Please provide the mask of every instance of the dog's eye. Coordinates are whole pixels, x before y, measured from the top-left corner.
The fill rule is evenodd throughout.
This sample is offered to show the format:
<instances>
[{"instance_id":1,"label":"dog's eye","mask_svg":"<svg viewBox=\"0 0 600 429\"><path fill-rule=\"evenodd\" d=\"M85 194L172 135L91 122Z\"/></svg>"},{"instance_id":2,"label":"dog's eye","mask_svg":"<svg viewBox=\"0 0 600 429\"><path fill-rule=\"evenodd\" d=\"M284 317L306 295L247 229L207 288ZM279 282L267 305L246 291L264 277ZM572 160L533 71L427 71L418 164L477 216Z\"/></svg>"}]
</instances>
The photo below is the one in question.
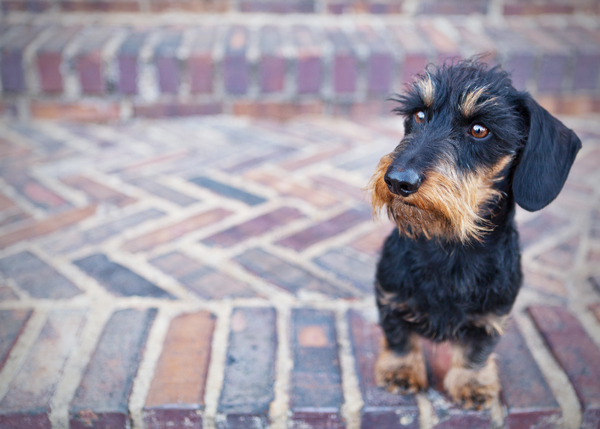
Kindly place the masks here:
<instances>
[{"instance_id":1,"label":"dog's eye","mask_svg":"<svg viewBox=\"0 0 600 429\"><path fill-rule=\"evenodd\" d=\"M417 123L422 124L425 120L425 112L422 111L418 111L413 115L414 119Z\"/></svg>"},{"instance_id":2,"label":"dog's eye","mask_svg":"<svg viewBox=\"0 0 600 429\"><path fill-rule=\"evenodd\" d=\"M473 137L478 138L480 139L485 137L489 134L489 130L484 126L478 124L474 124L470 129L470 133Z\"/></svg>"}]
</instances>

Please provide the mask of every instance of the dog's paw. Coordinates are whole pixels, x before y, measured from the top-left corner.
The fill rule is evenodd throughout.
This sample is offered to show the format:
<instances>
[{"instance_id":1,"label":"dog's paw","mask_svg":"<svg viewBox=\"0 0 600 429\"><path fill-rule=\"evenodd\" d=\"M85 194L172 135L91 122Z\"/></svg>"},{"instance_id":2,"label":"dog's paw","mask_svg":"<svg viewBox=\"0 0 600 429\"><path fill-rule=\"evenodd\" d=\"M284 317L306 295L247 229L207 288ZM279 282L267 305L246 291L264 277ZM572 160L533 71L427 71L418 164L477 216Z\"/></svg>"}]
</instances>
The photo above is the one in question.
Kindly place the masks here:
<instances>
[{"instance_id":1,"label":"dog's paw","mask_svg":"<svg viewBox=\"0 0 600 429\"><path fill-rule=\"evenodd\" d=\"M419 391L427 389L428 385L425 365L423 355L420 349L414 349L405 355L401 356L390 350L384 350L380 355L377 361L375 371L375 380L377 385L384 388L390 392L398 394L416 393Z\"/></svg>"},{"instance_id":2,"label":"dog's paw","mask_svg":"<svg viewBox=\"0 0 600 429\"><path fill-rule=\"evenodd\" d=\"M444 386L453 401L466 409L473 409L478 410L485 409L489 409L494 401L499 396L500 386L498 379L495 363L491 358L484 368L477 370L473 370L460 367L454 367L449 370L444 380Z\"/></svg>"}]
</instances>

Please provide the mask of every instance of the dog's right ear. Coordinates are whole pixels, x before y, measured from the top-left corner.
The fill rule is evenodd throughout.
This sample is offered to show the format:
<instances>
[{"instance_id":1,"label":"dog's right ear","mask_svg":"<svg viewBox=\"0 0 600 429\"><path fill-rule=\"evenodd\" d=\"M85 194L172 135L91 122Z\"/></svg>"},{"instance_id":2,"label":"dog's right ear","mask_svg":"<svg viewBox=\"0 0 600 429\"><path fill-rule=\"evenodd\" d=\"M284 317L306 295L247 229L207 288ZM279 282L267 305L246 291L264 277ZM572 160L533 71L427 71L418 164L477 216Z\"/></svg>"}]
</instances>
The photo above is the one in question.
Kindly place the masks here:
<instances>
[{"instance_id":1,"label":"dog's right ear","mask_svg":"<svg viewBox=\"0 0 600 429\"><path fill-rule=\"evenodd\" d=\"M529 211L538 211L553 201L562 189L577 153L581 147L581 142L574 132L567 127L549 113L527 94L525 98L525 109L529 116L529 130L520 154L513 181L513 192L517 203L523 208Z\"/></svg>"}]
</instances>

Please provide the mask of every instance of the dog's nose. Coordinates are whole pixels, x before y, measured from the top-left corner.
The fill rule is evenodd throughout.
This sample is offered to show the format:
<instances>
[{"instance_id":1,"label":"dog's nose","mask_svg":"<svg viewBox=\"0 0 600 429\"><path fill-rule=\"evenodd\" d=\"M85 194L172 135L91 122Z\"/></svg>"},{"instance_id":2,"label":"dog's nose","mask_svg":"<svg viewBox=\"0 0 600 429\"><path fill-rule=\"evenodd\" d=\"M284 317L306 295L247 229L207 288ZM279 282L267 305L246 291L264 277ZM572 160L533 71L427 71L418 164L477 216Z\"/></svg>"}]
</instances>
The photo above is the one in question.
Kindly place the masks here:
<instances>
[{"instance_id":1,"label":"dog's nose","mask_svg":"<svg viewBox=\"0 0 600 429\"><path fill-rule=\"evenodd\" d=\"M400 171L393 168L387 171L384 177L385 182L392 193L406 197L407 196L416 192L421 184L421 179L419 175L415 170L411 169Z\"/></svg>"}]
</instances>

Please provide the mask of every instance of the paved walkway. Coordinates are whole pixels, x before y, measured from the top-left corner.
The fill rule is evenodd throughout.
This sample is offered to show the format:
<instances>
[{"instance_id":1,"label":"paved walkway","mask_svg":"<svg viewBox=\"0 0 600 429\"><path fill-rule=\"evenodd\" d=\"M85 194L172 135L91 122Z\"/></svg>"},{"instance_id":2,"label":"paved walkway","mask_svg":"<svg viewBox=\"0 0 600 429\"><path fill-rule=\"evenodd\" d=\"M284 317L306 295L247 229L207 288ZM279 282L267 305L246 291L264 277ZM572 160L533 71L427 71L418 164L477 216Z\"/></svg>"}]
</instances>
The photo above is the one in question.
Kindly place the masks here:
<instances>
[{"instance_id":1,"label":"paved walkway","mask_svg":"<svg viewBox=\"0 0 600 429\"><path fill-rule=\"evenodd\" d=\"M448 404L439 389L448 360L448 349L428 347L431 389L418 397L390 395L373 386L372 367L380 345L372 289L376 254L391 226L387 220L373 222L362 191L380 156L392 149L402 135L401 121L395 117L359 122L326 118L299 119L283 124L217 116L198 119L140 120L113 126L76 124L3 122L0 130L0 428L82 428L157 427L258 428L306 428L487 427L504 424L508 427L600 427L600 117L564 117L585 143L559 199L539 213L518 212L526 277L508 333L497 350L504 395L492 412L464 412Z\"/></svg>"}]
</instances>

